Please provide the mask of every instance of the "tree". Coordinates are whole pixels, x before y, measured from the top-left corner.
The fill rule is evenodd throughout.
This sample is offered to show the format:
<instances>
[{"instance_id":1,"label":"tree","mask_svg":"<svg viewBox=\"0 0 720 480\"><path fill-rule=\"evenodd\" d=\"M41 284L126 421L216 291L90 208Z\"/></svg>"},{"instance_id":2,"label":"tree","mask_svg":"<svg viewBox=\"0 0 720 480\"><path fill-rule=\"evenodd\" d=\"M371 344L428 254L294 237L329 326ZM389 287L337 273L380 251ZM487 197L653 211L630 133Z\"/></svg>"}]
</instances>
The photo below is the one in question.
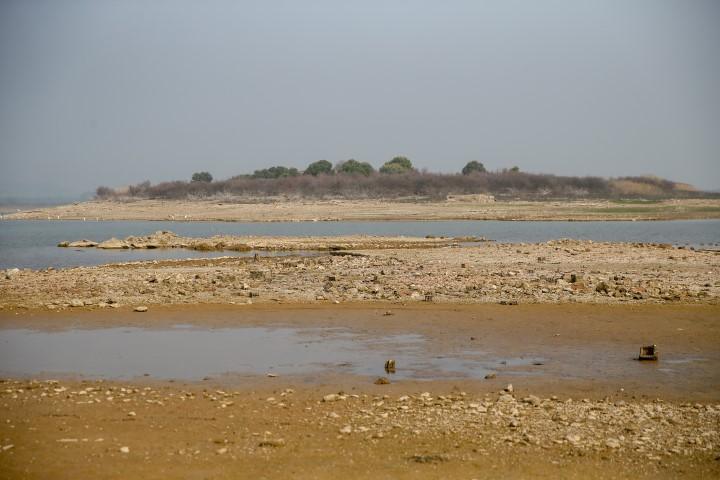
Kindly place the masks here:
<instances>
[{"instance_id":1,"label":"tree","mask_svg":"<svg viewBox=\"0 0 720 480\"><path fill-rule=\"evenodd\" d=\"M409 172L414 170L413 166L411 162L407 157L401 156L396 156L391 160L387 162L381 167L379 171L384 174L404 173Z\"/></svg>"},{"instance_id":2,"label":"tree","mask_svg":"<svg viewBox=\"0 0 720 480\"><path fill-rule=\"evenodd\" d=\"M108 198L114 195L114 190L106 186L99 186L96 190L96 197L102 199Z\"/></svg>"},{"instance_id":3,"label":"tree","mask_svg":"<svg viewBox=\"0 0 720 480\"><path fill-rule=\"evenodd\" d=\"M346 161L341 163L336 167L336 171L340 173L349 174L361 174L367 176L374 172L374 168L370 164L366 162L360 162L354 159L350 159Z\"/></svg>"},{"instance_id":4,"label":"tree","mask_svg":"<svg viewBox=\"0 0 720 480\"><path fill-rule=\"evenodd\" d=\"M197 172L193 174L191 178L192 182L204 182L208 183L212 182L213 178L212 175L208 172L204 171L202 172Z\"/></svg>"},{"instance_id":5,"label":"tree","mask_svg":"<svg viewBox=\"0 0 720 480\"><path fill-rule=\"evenodd\" d=\"M255 170L251 177L256 178L262 178L271 179L285 177L293 177L299 175L298 169L294 167L290 168L282 166L274 166L267 169Z\"/></svg>"},{"instance_id":6,"label":"tree","mask_svg":"<svg viewBox=\"0 0 720 480\"><path fill-rule=\"evenodd\" d=\"M510 172L516 173L520 171L519 167L517 166L513 166L510 170Z\"/></svg>"},{"instance_id":7,"label":"tree","mask_svg":"<svg viewBox=\"0 0 720 480\"><path fill-rule=\"evenodd\" d=\"M309 175L316 176L320 174L332 174L332 165L329 161L325 160L320 160L310 164L304 171L304 175Z\"/></svg>"},{"instance_id":8,"label":"tree","mask_svg":"<svg viewBox=\"0 0 720 480\"><path fill-rule=\"evenodd\" d=\"M485 173L486 170L483 164L477 161L470 161L463 167L462 172L463 175L468 175L475 172L480 173Z\"/></svg>"}]
</instances>

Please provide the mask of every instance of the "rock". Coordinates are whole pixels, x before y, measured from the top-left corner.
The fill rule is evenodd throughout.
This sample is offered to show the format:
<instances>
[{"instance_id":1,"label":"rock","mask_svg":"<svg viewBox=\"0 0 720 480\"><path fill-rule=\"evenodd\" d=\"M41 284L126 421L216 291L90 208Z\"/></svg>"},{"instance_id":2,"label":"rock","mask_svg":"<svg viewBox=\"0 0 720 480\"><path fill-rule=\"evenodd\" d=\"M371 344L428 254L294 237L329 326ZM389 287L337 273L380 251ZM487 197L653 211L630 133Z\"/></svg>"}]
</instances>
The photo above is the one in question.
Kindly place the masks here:
<instances>
[{"instance_id":1,"label":"rock","mask_svg":"<svg viewBox=\"0 0 720 480\"><path fill-rule=\"evenodd\" d=\"M605 441L605 445L609 448L614 449L616 449L620 447L620 441L614 438L609 438Z\"/></svg>"},{"instance_id":2,"label":"rock","mask_svg":"<svg viewBox=\"0 0 720 480\"><path fill-rule=\"evenodd\" d=\"M581 436L577 434L567 434L565 438L568 442L574 445L576 445L580 442L581 438Z\"/></svg>"},{"instance_id":3,"label":"rock","mask_svg":"<svg viewBox=\"0 0 720 480\"><path fill-rule=\"evenodd\" d=\"M10 268L12 269L7 269L5 272L5 278L9 280L11 279L21 271L17 268Z\"/></svg>"},{"instance_id":4,"label":"rock","mask_svg":"<svg viewBox=\"0 0 720 480\"><path fill-rule=\"evenodd\" d=\"M113 237L113 238L104 241L96 245L96 248L105 249L127 249L131 247L124 241Z\"/></svg>"},{"instance_id":5,"label":"rock","mask_svg":"<svg viewBox=\"0 0 720 480\"><path fill-rule=\"evenodd\" d=\"M259 442L258 446L261 447L280 447L285 446L286 443L284 439L280 438L278 439L266 439L262 441Z\"/></svg>"},{"instance_id":6,"label":"rock","mask_svg":"<svg viewBox=\"0 0 720 480\"><path fill-rule=\"evenodd\" d=\"M490 374L486 374L484 378L489 380L490 379L494 379L496 378L496 374L494 373L488 373Z\"/></svg>"},{"instance_id":7,"label":"rock","mask_svg":"<svg viewBox=\"0 0 720 480\"><path fill-rule=\"evenodd\" d=\"M228 449L225 447L224 447L217 450L216 449L216 453L219 455L222 455L226 453L227 453Z\"/></svg>"},{"instance_id":8,"label":"rock","mask_svg":"<svg viewBox=\"0 0 720 480\"><path fill-rule=\"evenodd\" d=\"M383 385L392 383L390 381L387 377L379 377L373 382L377 385Z\"/></svg>"},{"instance_id":9,"label":"rock","mask_svg":"<svg viewBox=\"0 0 720 480\"><path fill-rule=\"evenodd\" d=\"M69 247L70 242L66 241L62 241L57 244L58 247Z\"/></svg>"},{"instance_id":10,"label":"rock","mask_svg":"<svg viewBox=\"0 0 720 480\"><path fill-rule=\"evenodd\" d=\"M349 425L347 425L343 427L338 431L342 434L348 434L352 433L352 427Z\"/></svg>"},{"instance_id":11,"label":"rock","mask_svg":"<svg viewBox=\"0 0 720 480\"><path fill-rule=\"evenodd\" d=\"M341 396L337 394L329 394L324 396L322 401L325 402L335 402L340 400L341 398Z\"/></svg>"},{"instance_id":12,"label":"rock","mask_svg":"<svg viewBox=\"0 0 720 480\"><path fill-rule=\"evenodd\" d=\"M135 313L136 312L146 312L148 311L148 307L146 306L138 306L134 308Z\"/></svg>"},{"instance_id":13,"label":"rock","mask_svg":"<svg viewBox=\"0 0 720 480\"><path fill-rule=\"evenodd\" d=\"M70 306L73 307L82 307L85 305L83 301L75 298L70 300Z\"/></svg>"},{"instance_id":14,"label":"rock","mask_svg":"<svg viewBox=\"0 0 720 480\"><path fill-rule=\"evenodd\" d=\"M130 450L129 447L125 446L123 446L120 448L120 452L125 454L129 453Z\"/></svg>"},{"instance_id":15,"label":"rock","mask_svg":"<svg viewBox=\"0 0 720 480\"><path fill-rule=\"evenodd\" d=\"M538 406L542 403L541 402L540 398L534 395L530 395L527 397L523 398L523 402L526 403L530 404L534 406Z\"/></svg>"},{"instance_id":16,"label":"rock","mask_svg":"<svg viewBox=\"0 0 720 480\"><path fill-rule=\"evenodd\" d=\"M69 243L68 244L67 246L71 248L87 248L94 247L98 245L98 243L87 239L83 239L83 240L74 241Z\"/></svg>"},{"instance_id":17,"label":"rock","mask_svg":"<svg viewBox=\"0 0 720 480\"><path fill-rule=\"evenodd\" d=\"M510 393L511 393L515 390L514 389L512 384L508 384L505 388L504 391Z\"/></svg>"},{"instance_id":18,"label":"rock","mask_svg":"<svg viewBox=\"0 0 720 480\"><path fill-rule=\"evenodd\" d=\"M607 294L608 293L610 289L608 285L603 281L601 281L596 285L595 290L595 291L599 293L603 293Z\"/></svg>"}]
</instances>

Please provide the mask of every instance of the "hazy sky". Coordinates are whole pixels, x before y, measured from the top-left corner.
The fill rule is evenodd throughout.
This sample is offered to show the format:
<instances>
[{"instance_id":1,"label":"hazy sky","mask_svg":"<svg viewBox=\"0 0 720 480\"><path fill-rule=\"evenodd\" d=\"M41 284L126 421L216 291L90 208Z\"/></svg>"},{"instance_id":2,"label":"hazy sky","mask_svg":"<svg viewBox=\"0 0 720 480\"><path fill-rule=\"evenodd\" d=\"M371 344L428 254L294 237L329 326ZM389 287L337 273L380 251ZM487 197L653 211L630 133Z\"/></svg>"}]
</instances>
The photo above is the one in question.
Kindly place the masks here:
<instances>
[{"instance_id":1,"label":"hazy sky","mask_svg":"<svg viewBox=\"0 0 720 480\"><path fill-rule=\"evenodd\" d=\"M92 191L97 186L189 178L193 171L210 170L217 179L275 164L302 167L319 158L334 162L352 157L379 165L398 153L410 157L418 168L456 172L469 160L481 160L490 170L517 165L524 171L611 176L653 173L706 188L720 188L720 0L423 1L419 0L196 1L106 0L68 1L0 0L0 196L57 195Z\"/></svg>"}]
</instances>

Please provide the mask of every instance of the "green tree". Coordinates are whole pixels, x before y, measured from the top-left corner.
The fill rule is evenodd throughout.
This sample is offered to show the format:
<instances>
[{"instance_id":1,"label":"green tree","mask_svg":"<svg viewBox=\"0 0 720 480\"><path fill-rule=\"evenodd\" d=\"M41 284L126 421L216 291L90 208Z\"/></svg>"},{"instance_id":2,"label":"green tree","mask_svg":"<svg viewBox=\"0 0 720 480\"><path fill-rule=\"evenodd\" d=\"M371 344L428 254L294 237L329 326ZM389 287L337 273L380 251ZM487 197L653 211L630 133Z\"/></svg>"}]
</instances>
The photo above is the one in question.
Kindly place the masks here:
<instances>
[{"instance_id":1,"label":"green tree","mask_svg":"<svg viewBox=\"0 0 720 480\"><path fill-rule=\"evenodd\" d=\"M204 182L208 183L212 182L213 178L211 174L208 172L204 171L202 172L197 172L193 174L191 178L192 182Z\"/></svg>"},{"instance_id":2,"label":"green tree","mask_svg":"<svg viewBox=\"0 0 720 480\"><path fill-rule=\"evenodd\" d=\"M346 161L341 163L336 167L336 171L340 173L349 174L360 174L368 176L374 172L374 168L369 163L365 162L360 162L354 159L350 159Z\"/></svg>"},{"instance_id":3,"label":"green tree","mask_svg":"<svg viewBox=\"0 0 720 480\"><path fill-rule=\"evenodd\" d=\"M305 175L309 175L316 176L320 174L332 174L332 165L329 161L325 160L319 160L308 165L304 172Z\"/></svg>"},{"instance_id":4,"label":"green tree","mask_svg":"<svg viewBox=\"0 0 720 480\"><path fill-rule=\"evenodd\" d=\"M517 166L513 166L510 170L510 172L516 173L520 171L519 167Z\"/></svg>"},{"instance_id":5,"label":"green tree","mask_svg":"<svg viewBox=\"0 0 720 480\"><path fill-rule=\"evenodd\" d=\"M274 166L266 169L255 170L252 175L253 178L261 178L272 179L286 177L292 177L300 175L298 169L294 167L290 168L282 166Z\"/></svg>"},{"instance_id":6,"label":"green tree","mask_svg":"<svg viewBox=\"0 0 720 480\"><path fill-rule=\"evenodd\" d=\"M477 161L470 161L463 167L462 172L463 175L468 175L475 172L480 173L485 173L486 170L483 164Z\"/></svg>"},{"instance_id":7,"label":"green tree","mask_svg":"<svg viewBox=\"0 0 720 480\"><path fill-rule=\"evenodd\" d=\"M414 170L413 166L411 162L407 157L401 156L396 156L391 160L387 162L381 167L379 171L384 174L404 173L409 172Z\"/></svg>"}]
</instances>

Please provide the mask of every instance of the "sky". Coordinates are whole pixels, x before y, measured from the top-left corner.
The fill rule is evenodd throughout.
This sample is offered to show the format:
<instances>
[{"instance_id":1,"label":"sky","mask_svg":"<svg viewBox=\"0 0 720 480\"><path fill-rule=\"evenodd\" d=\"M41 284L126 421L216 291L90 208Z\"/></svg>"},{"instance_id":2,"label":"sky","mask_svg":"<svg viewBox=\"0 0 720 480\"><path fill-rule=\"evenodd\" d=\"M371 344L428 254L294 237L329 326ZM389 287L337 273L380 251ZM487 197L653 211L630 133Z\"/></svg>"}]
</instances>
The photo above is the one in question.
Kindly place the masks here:
<instances>
[{"instance_id":1,"label":"sky","mask_svg":"<svg viewBox=\"0 0 720 480\"><path fill-rule=\"evenodd\" d=\"M396 155L407 155L419 169L457 173L468 160L480 160L489 170L518 166L524 171L574 175L616 176L654 174L707 189L720 189L720 3L716 0L495 0L229 1L217 0L0 0L0 197L71 196L94 191L98 185L113 186L189 178L195 171L208 170L218 179L273 165L304 167L312 161L358 159L378 166Z\"/></svg>"}]
</instances>

